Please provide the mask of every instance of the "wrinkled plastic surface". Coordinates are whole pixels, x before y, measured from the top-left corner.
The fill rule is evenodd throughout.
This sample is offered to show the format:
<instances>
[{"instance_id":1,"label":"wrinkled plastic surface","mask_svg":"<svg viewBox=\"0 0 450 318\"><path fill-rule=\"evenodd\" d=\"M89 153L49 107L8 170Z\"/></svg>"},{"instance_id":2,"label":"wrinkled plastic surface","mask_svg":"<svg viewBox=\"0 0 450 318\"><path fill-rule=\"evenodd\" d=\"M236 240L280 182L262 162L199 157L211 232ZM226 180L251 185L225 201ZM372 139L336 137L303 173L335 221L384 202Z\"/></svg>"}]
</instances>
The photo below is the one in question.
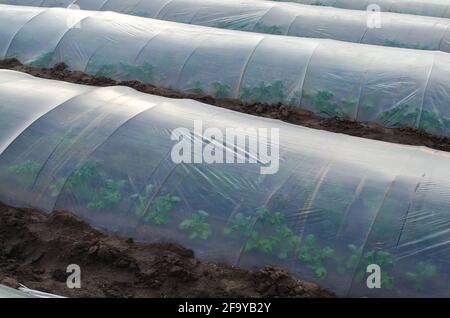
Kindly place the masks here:
<instances>
[{"instance_id":1,"label":"wrinkled plastic surface","mask_svg":"<svg viewBox=\"0 0 450 318\"><path fill-rule=\"evenodd\" d=\"M35 298L30 295L24 292L9 287L4 285L0 285L0 298Z\"/></svg>"},{"instance_id":2,"label":"wrinkled plastic surface","mask_svg":"<svg viewBox=\"0 0 450 318\"><path fill-rule=\"evenodd\" d=\"M309 39L253 33L182 24L109 12L101 12L55 8L38 8L0 5L0 36L6 40L0 44L1 58L15 57L25 63L46 67L65 62L71 69L84 71L90 74L125 80L137 80L157 86L198 94L212 95L218 98L231 97L250 102L281 103L307 109L324 116L338 116L380 123L389 127L408 125L421 128L434 133L450 135L450 55L440 52L384 47L321 39Z\"/></svg>"},{"instance_id":3,"label":"wrinkled plastic surface","mask_svg":"<svg viewBox=\"0 0 450 318\"><path fill-rule=\"evenodd\" d=\"M437 17L450 18L450 4L448 0L272 0L270 1L283 2L291 2L310 5L323 6L329 6L348 9L359 10L367 10L368 6L375 5L383 12L388 12L403 13L417 15Z\"/></svg>"},{"instance_id":4,"label":"wrinkled plastic surface","mask_svg":"<svg viewBox=\"0 0 450 318\"><path fill-rule=\"evenodd\" d=\"M150 0L139 1L121 0L94 1L90 0L66 1L46 1L36 4L36 1L20 0L0 0L0 3L19 5L33 5L67 7L71 5L86 10L93 10L110 11L169 21L205 26L254 32L302 37L324 38L359 43L388 46L429 50L441 50L450 53L450 20L446 19L408 15L402 15L387 12L380 15L378 22L374 20L372 12L295 4L290 3L249 0ZM373 23L379 23L379 27L373 27L368 21Z\"/></svg>"},{"instance_id":5,"label":"wrinkled plastic surface","mask_svg":"<svg viewBox=\"0 0 450 318\"><path fill-rule=\"evenodd\" d=\"M403 146L320 131L234 112L188 100L175 100L143 94L124 87L94 88L34 78L28 75L0 70L0 81L17 85L10 88L11 94L3 97L1 118L17 118L17 113L30 114L43 107L32 103L18 103L25 97L48 102L47 112L32 122L24 118L21 124L29 126L11 142L3 143L5 133L10 136L9 130L0 125L0 139L4 150L0 154L0 200L16 206L37 208L44 211L63 210L72 211L95 226L113 233L149 242L168 241L177 242L193 249L198 257L248 268L260 267L269 264L284 267L301 278L317 282L342 296L409 296L450 297L450 154L422 147ZM201 120L204 128L215 128L226 134L226 128L279 129L279 140L262 139L262 148L272 149L279 144L279 170L276 174L260 175L261 163L195 163L174 163L170 154L178 140L170 137L175 128L186 128L190 137L205 148L211 140L193 130L194 120ZM378 264L382 270L382 289L367 289L365 271L368 264ZM66 90L66 100L48 97L47 91ZM256 155L247 146L240 150L243 155ZM186 226L193 216L197 217L193 227ZM193 147L190 155L202 151ZM237 134L245 137L245 130Z\"/></svg>"}]
</instances>

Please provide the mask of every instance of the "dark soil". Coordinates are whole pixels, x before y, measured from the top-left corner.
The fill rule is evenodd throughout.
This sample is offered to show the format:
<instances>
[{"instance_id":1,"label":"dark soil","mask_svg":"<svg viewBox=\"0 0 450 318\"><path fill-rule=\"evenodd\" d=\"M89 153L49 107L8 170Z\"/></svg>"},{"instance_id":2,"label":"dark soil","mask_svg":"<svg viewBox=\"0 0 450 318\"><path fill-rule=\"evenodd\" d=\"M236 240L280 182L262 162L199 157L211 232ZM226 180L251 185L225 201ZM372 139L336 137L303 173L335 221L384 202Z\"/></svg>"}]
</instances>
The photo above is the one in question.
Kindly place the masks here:
<instances>
[{"instance_id":1,"label":"dark soil","mask_svg":"<svg viewBox=\"0 0 450 318\"><path fill-rule=\"evenodd\" d=\"M303 282L292 277L286 271L273 267L265 267L257 271L247 271L216 263L196 259L192 251L176 244L145 244L137 243L132 240L103 234L71 214L66 212L57 212L50 214L44 214L34 210L11 208L0 203L0 283L14 287L20 283L30 288L71 297L309 297L334 297L331 293L313 284ZM68 289L66 285L66 269L69 264L78 264L81 268L81 289Z\"/></svg>"},{"instance_id":2,"label":"dark soil","mask_svg":"<svg viewBox=\"0 0 450 318\"><path fill-rule=\"evenodd\" d=\"M122 85L130 87L142 92L157 95L173 98L188 98L221 107L241 112L259 116L277 119L287 122L313 128L360 137L402 144L423 146L444 151L450 151L450 137L435 135L413 127L386 128L374 123L364 123L344 118L323 118L308 111L283 105L270 105L258 103L244 103L235 99L218 99L208 96L200 96L157 87L147 84L143 84L137 81L117 81L109 78L92 76L78 71L69 71L63 63L49 69L45 69L23 65L16 59L0 60L0 68L21 71L39 77L58 80L87 85L104 86Z\"/></svg>"}]
</instances>

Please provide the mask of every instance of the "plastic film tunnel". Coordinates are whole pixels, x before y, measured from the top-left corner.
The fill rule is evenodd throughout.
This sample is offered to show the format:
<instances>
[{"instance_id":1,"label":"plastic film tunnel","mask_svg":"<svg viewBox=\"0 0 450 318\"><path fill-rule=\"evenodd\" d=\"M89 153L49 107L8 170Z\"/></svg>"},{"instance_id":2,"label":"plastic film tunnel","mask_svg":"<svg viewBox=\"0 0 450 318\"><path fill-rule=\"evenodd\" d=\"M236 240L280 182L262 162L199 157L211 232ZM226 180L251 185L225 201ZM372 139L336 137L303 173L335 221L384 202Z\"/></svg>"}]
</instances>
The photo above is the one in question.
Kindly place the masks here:
<instances>
[{"instance_id":1,"label":"plastic film tunnel","mask_svg":"<svg viewBox=\"0 0 450 318\"><path fill-rule=\"evenodd\" d=\"M306 109L325 116L341 116L363 121L380 123L388 127L407 125L422 128L431 132L446 135L450 135L450 59L448 54L440 52L373 46L322 39L309 39L217 29L138 17L109 12L100 12L54 8L40 8L0 5L0 58L18 58L21 62L38 66L51 66L64 61L72 70L80 70L90 74L126 80L138 80L142 82L195 94L211 95L218 98L231 97L247 102L281 103Z\"/></svg>"},{"instance_id":2,"label":"plastic film tunnel","mask_svg":"<svg viewBox=\"0 0 450 318\"><path fill-rule=\"evenodd\" d=\"M367 10L368 6L373 5L377 5L382 12L392 12L426 16L450 18L450 2L447 0L271 0L278 2L291 2L311 5L326 6L357 10Z\"/></svg>"},{"instance_id":3,"label":"plastic film tunnel","mask_svg":"<svg viewBox=\"0 0 450 318\"><path fill-rule=\"evenodd\" d=\"M246 268L254 268L269 264L283 267L305 280L315 281L340 295L351 296L421 296L450 297L450 154L422 147L404 146L320 131L234 112L189 100L175 100L143 94L124 87L95 88L35 78L17 72L0 70L0 200L15 206L37 208L47 212L62 210L72 211L95 226L106 231L148 242L169 241L178 242L194 250L199 258L224 262ZM177 128L185 128L184 140L200 143L189 153L193 158L218 139L206 132L208 128L217 129L225 135L228 128L242 128L239 133L250 137L256 131L263 147L254 152L247 145L238 151L243 156L260 156L264 150L278 148L279 169L271 174L260 174L267 161L258 160L254 163L184 162L176 163L170 153L180 140L172 137ZM366 266L373 263L382 267L382 289L368 289L364 278ZM218 151L235 153L229 146L219 143ZM203 130L200 135L194 126L199 120ZM278 129L278 139L271 138L273 129ZM264 136L260 132L261 128L270 131Z\"/></svg>"},{"instance_id":4,"label":"plastic film tunnel","mask_svg":"<svg viewBox=\"0 0 450 318\"><path fill-rule=\"evenodd\" d=\"M12 0L0 0L0 3L24 5L56 6L65 7L78 5L81 9L90 10L113 11L150 18L197 25L262 33L314 38L324 38L350 42L387 46L431 50L441 50L450 53L450 20L446 19L408 15L401 15L394 13L383 13L380 17L380 28L369 27L368 22L371 18L372 12L303 5L288 3L251 0L140 0L75 1L42 1Z\"/></svg>"},{"instance_id":5,"label":"plastic film tunnel","mask_svg":"<svg viewBox=\"0 0 450 318\"><path fill-rule=\"evenodd\" d=\"M250 6L254 5L253 2L256 1L263 3L271 2L276 3L293 3L317 6L322 7L332 7L355 10L368 10L368 6L375 5L384 13L390 13L388 12L407 14L445 18L450 18L450 2L447 0L274 0L268 1L262 0L246 1ZM179 1L173 0L156 0L152 1L148 0L50 0L1 0L2 3L49 7L58 6L62 6L67 7L71 5L80 7L81 9L94 10L116 10L117 7L121 10L132 10L137 8L142 9L142 13L153 10L152 2L157 7L161 7L165 10ZM221 0L225 8L228 2L233 3L234 0ZM164 2L162 6L160 2Z\"/></svg>"}]
</instances>

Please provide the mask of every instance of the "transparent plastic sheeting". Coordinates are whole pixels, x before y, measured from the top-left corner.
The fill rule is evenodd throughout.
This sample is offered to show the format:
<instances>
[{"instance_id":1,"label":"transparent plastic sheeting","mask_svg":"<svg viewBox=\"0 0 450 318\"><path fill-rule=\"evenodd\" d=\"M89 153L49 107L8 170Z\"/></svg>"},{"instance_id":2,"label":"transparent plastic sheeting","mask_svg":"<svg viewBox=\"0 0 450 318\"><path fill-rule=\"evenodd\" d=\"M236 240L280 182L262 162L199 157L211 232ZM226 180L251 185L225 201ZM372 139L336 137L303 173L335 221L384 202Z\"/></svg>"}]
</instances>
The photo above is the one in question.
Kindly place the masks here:
<instances>
[{"instance_id":1,"label":"transparent plastic sheeting","mask_svg":"<svg viewBox=\"0 0 450 318\"><path fill-rule=\"evenodd\" d=\"M450 19L445 19L388 13L382 14L379 21L374 20L372 12L293 4L253 0L135 0L107 0L95 1L91 0L45 1L11 0L0 0L0 3L24 5L57 6L65 7L77 5L81 9L91 10L112 11L145 17L197 25L263 33L303 37L332 39L350 42L417 49L450 51ZM376 27L375 23L379 23L380 27Z\"/></svg>"},{"instance_id":2,"label":"transparent plastic sheeting","mask_svg":"<svg viewBox=\"0 0 450 318\"><path fill-rule=\"evenodd\" d=\"M450 55L442 52L395 48L358 44L322 39L309 39L226 30L150 19L115 13L53 8L40 8L0 5L0 58L16 57L22 62L39 66L51 66L62 61L74 70L80 70L90 74L125 80L137 80L157 86L198 94L212 95L218 98L231 97L247 102L281 103L306 109L325 116L341 116L363 121L377 122L389 127L408 125L421 128L434 133L450 135Z\"/></svg>"},{"instance_id":3,"label":"transparent plastic sheeting","mask_svg":"<svg viewBox=\"0 0 450 318\"><path fill-rule=\"evenodd\" d=\"M0 298L35 298L24 292L14 289L4 285L0 285Z\"/></svg>"},{"instance_id":4,"label":"transparent plastic sheeting","mask_svg":"<svg viewBox=\"0 0 450 318\"><path fill-rule=\"evenodd\" d=\"M450 158L450 154L422 147L404 146L320 131L234 112L189 100L176 100L143 94L126 87L88 87L35 78L3 69L0 73L1 118L16 123L17 131L0 124L1 143L4 150L0 155L0 200L15 206L36 208L49 212L56 210L72 211L98 228L123 236L149 242L169 241L180 243L194 250L198 257L254 269L269 264L284 267L298 277L321 284L340 295L353 296L450 296ZM231 127L240 138L258 137L258 152L251 151L250 142L238 148L240 156L263 158L262 153L279 151L272 161L279 160L279 169L272 174L260 174L267 160L256 163L207 163L201 160L194 163L174 161L171 152L181 140L195 145L185 151L192 158L206 153L215 140L217 154L234 153L235 148L217 141L221 132L225 139ZM377 263L382 269L382 289L368 289L366 283L366 266ZM188 131L174 137L177 128L184 128ZM36 103L23 102L25 94ZM208 137L207 128L217 131ZM60 95L47 94L48 89ZM200 121L202 129L194 128Z\"/></svg>"},{"instance_id":5,"label":"transparent plastic sheeting","mask_svg":"<svg viewBox=\"0 0 450 318\"><path fill-rule=\"evenodd\" d=\"M381 10L381 12L389 12L402 13L426 16L450 18L450 0L273 0L271 1L284 2L291 2L310 5L323 6L328 6L347 9L360 10L366 10L370 9Z\"/></svg>"}]
</instances>

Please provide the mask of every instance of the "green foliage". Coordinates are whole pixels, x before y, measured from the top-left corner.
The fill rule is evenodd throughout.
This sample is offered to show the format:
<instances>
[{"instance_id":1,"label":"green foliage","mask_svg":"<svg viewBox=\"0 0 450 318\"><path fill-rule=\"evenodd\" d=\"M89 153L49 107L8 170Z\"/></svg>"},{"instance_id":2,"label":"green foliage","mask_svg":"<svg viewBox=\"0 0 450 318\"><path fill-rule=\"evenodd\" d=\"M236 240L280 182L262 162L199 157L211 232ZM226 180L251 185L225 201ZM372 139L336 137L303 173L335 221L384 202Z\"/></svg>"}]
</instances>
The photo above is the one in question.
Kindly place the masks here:
<instances>
[{"instance_id":1,"label":"green foliage","mask_svg":"<svg viewBox=\"0 0 450 318\"><path fill-rule=\"evenodd\" d=\"M357 101L350 96L349 96L346 98L341 100L340 103L340 107L341 111L340 114L343 115L348 115L353 113L356 112Z\"/></svg>"},{"instance_id":2,"label":"green foliage","mask_svg":"<svg viewBox=\"0 0 450 318\"><path fill-rule=\"evenodd\" d=\"M235 215L235 216L231 221L229 225L225 228L224 233L226 235L228 235L235 238L242 237L247 237L251 234L250 233L252 227L253 219L251 216L246 216L241 213L239 213Z\"/></svg>"},{"instance_id":3,"label":"green foliage","mask_svg":"<svg viewBox=\"0 0 450 318\"><path fill-rule=\"evenodd\" d=\"M285 96L284 93L284 84L282 80L278 80L271 84L266 84L265 82L261 82L258 86L250 87L245 87L242 89L240 98L245 101L257 102L278 103L282 102Z\"/></svg>"},{"instance_id":4,"label":"green foliage","mask_svg":"<svg viewBox=\"0 0 450 318\"><path fill-rule=\"evenodd\" d=\"M408 104L402 104L382 112L378 115L378 119L384 123L392 125L408 125L412 126L415 125L419 115L417 109L411 110Z\"/></svg>"},{"instance_id":5,"label":"green foliage","mask_svg":"<svg viewBox=\"0 0 450 318\"><path fill-rule=\"evenodd\" d=\"M438 276L438 271L436 266L432 264L423 262L419 262L416 266L415 271L413 272L407 272L406 274L408 278L413 284L415 289L420 291L424 289L426 282Z\"/></svg>"},{"instance_id":6,"label":"green foliage","mask_svg":"<svg viewBox=\"0 0 450 318\"><path fill-rule=\"evenodd\" d=\"M154 78L154 66L146 62L141 65L132 65L127 63L119 62L119 64L103 64L98 67L95 76L101 76L110 78L131 79L137 80L146 83L152 82Z\"/></svg>"},{"instance_id":7,"label":"green foliage","mask_svg":"<svg viewBox=\"0 0 450 318\"><path fill-rule=\"evenodd\" d=\"M148 63L149 62L145 62L141 65L132 65L120 62L120 70L118 76L123 79L134 79L146 83L152 82L154 78L154 66Z\"/></svg>"},{"instance_id":8,"label":"green foliage","mask_svg":"<svg viewBox=\"0 0 450 318\"><path fill-rule=\"evenodd\" d=\"M353 244L349 244L348 246L350 250L351 254L344 261L339 267L338 265L337 271L339 274L343 274L346 272L354 270L358 265L359 260L361 255L361 248L360 248Z\"/></svg>"},{"instance_id":9,"label":"green foliage","mask_svg":"<svg viewBox=\"0 0 450 318\"><path fill-rule=\"evenodd\" d=\"M235 30L249 30L252 24L252 22L246 21L243 19L236 22L231 20L220 21L214 24L213 27L220 28L230 29Z\"/></svg>"},{"instance_id":10,"label":"green foliage","mask_svg":"<svg viewBox=\"0 0 450 318\"><path fill-rule=\"evenodd\" d=\"M197 94L204 94L203 84L202 82L198 80L195 80L190 83L191 88L189 90L194 93Z\"/></svg>"},{"instance_id":11,"label":"green foliage","mask_svg":"<svg viewBox=\"0 0 450 318\"><path fill-rule=\"evenodd\" d=\"M65 183L65 180L62 178L61 178L57 180L52 184L50 186L51 196L53 197L57 197L60 193Z\"/></svg>"},{"instance_id":12,"label":"green foliage","mask_svg":"<svg viewBox=\"0 0 450 318\"><path fill-rule=\"evenodd\" d=\"M116 76L118 71L118 69L117 65L113 64L104 64L100 66L99 66L95 74L95 76L101 76L111 78Z\"/></svg>"},{"instance_id":13,"label":"green foliage","mask_svg":"<svg viewBox=\"0 0 450 318\"><path fill-rule=\"evenodd\" d=\"M431 131L443 132L448 128L450 127L450 123L449 119L444 119L439 116L436 112L432 112L425 110L423 110L421 116L419 125L419 128L421 128L428 131L433 130Z\"/></svg>"},{"instance_id":14,"label":"green foliage","mask_svg":"<svg viewBox=\"0 0 450 318\"><path fill-rule=\"evenodd\" d=\"M214 97L219 98L223 98L228 97L229 93L231 89L228 85L220 83L221 82L213 82L212 84L214 91Z\"/></svg>"},{"instance_id":15,"label":"green foliage","mask_svg":"<svg viewBox=\"0 0 450 318\"><path fill-rule=\"evenodd\" d=\"M210 225L206 221L210 214L202 210L197 210L199 211L194 212L191 216L180 223L179 227L181 230L189 232L189 239L193 240L198 239L202 240L206 240L212 235Z\"/></svg>"},{"instance_id":16,"label":"green foliage","mask_svg":"<svg viewBox=\"0 0 450 318\"><path fill-rule=\"evenodd\" d=\"M65 184L65 191L74 195L74 196L80 203L85 204L87 208L99 211L109 209L119 204L122 199L122 191L127 181L109 178L102 166L100 161L95 160L87 161L87 162L70 177ZM57 196L64 184L64 180L59 178L51 187L52 196Z\"/></svg>"},{"instance_id":17,"label":"green foliage","mask_svg":"<svg viewBox=\"0 0 450 318\"><path fill-rule=\"evenodd\" d=\"M298 256L299 261L307 265L315 274L316 278L320 279L324 279L327 275L327 271L323 263L323 261L332 257L334 253L333 249L329 247L320 248L316 246L315 241L315 236L312 234L308 234L305 238L301 248L300 249Z\"/></svg>"},{"instance_id":18,"label":"green foliage","mask_svg":"<svg viewBox=\"0 0 450 318\"><path fill-rule=\"evenodd\" d=\"M315 97L314 102L314 106L322 113L324 113L328 115L333 116L336 114L336 109L338 108L337 103L332 102L333 97L333 93L326 91L318 91Z\"/></svg>"},{"instance_id":19,"label":"green foliage","mask_svg":"<svg viewBox=\"0 0 450 318\"><path fill-rule=\"evenodd\" d=\"M362 255L362 248L358 247L353 244L351 244L348 246L351 252L350 256L338 268L337 273L343 274L346 272L352 272L356 269L355 275L355 279L359 282L363 280L366 274L366 270L368 265L373 264L379 265L382 271L381 280L381 288L392 289L394 286L394 280L388 271L393 264L393 260L392 256L389 252L383 251L376 251L372 250L367 252Z\"/></svg>"},{"instance_id":20,"label":"green foliage","mask_svg":"<svg viewBox=\"0 0 450 318\"><path fill-rule=\"evenodd\" d=\"M132 195L131 198L138 201L136 210L135 211L136 215L144 220L144 222L151 223L156 225L160 225L167 224L170 219L171 213L176 203L180 202L180 198L176 196L172 196L168 195L156 197L150 204L148 200L151 200L151 195L153 187L152 185L148 185L143 193L137 194Z\"/></svg>"},{"instance_id":21,"label":"green foliage","mask_svg":"<svg viewBox=\"0 0 450 318\"><path fill-rule=\"evenodd\" d=\"M24 163L10 166L7 171L8 175L15 177L18 183L21 187L25 189L29 189L33 184L39 172L41 165L35 161L31 160L24 161Z\"/></svg>"},{"instance_id":22,"label":"green foliage","mask_svg":"<svg viewBox=\"0 0 450 318\"><path fill-rule=\"evenodd\" d=\"M256 251L265 254L270 254L275 253L279 259L286 259L290 250L294 249L299 244L299 238L293 234L292 230L285 224L285 218L283 213L279 212L272 213L265 209L258 209L256 217L246 217L241 214L237 214L229 227L224 230L226 234L236 237L243 237L247 239L245 247L245 252ZM250 225L254 224L253 230Z\"/></svg>"},{"instance_id":23,"label":"green foliage","mask_svg":"<svg viewBox=\"0 0 450 318\"><path fill-rule=\"evenodd\" d=\"M332 117L337 116L343 116L347 115L351 113L355 110L356 106L356 101L349 97L346 98L340 101L340 104L334 101L334 95L332 92L319 90L314 97L313 102L314 107L321 113L325 114Z\"/></svg>"},{"instance_id":24,"label":"green foliage","mask_svg":"<svg viewBox=\"0 0 450 318\"><path fill-rule=\"evenodd\" d=\"M54 56L54 52L47 52L49 53L44 54L37 59L31 63L30 63L32 66L44 68L47 67L49 67L51 62L52 61Z\"/></svg>"},{"instance_id":25,"label":"green foliage","mask_svg":"<svg viewBox=\"0 0 450 318\"><path fill-rule=\"evenodd\" d=\"M403 104L385 111L379 114L378 119L384 123L387 123L391 125L404 125L415 126L419 123L420 127L428 131L443 132L450 127L450 120L440 117L438 113L426 110L422 110L421 115L419 109L415 108L411 110L408 104ZM420 119L420 123L416 122Z\"/></svg>"},{"instance_id":26,"label":"green foliage","mask_svg":"<svg viewBox=\"0 0 450 318\"><path fill-rule=\"evenodd\" d=\"M255 32L273 34L278 35L282 35L283 33L282 29L280 26L274 25L270 25L272 26L267 25L262 22L257 22L254 28L254 30Z\"/></svg>"},{"instance_id":27,"label":"green foliage","mask_svg":"<svg viewBox=\"0 0 450 318\"><path fill-rule=\"evenodd\" d=\"M416 49L425 50L429 50L430 48L426 46L423 46L419 44L408 44L400 42L396 40L390 40L388 39L384 41L384 45L387 46L402 48Z\"/></svg>"},{"instance_id":28,"label":"green foliage","mask_svg":"<svg viewBox=\"0 0 450 318\"><path fill-rule=\"evenodd\" d=\"M302 97L302 92L300 91L295 91L288 99L288 105L291 106L300 106L300 104Z\"/></svg>"}]
</instances>

